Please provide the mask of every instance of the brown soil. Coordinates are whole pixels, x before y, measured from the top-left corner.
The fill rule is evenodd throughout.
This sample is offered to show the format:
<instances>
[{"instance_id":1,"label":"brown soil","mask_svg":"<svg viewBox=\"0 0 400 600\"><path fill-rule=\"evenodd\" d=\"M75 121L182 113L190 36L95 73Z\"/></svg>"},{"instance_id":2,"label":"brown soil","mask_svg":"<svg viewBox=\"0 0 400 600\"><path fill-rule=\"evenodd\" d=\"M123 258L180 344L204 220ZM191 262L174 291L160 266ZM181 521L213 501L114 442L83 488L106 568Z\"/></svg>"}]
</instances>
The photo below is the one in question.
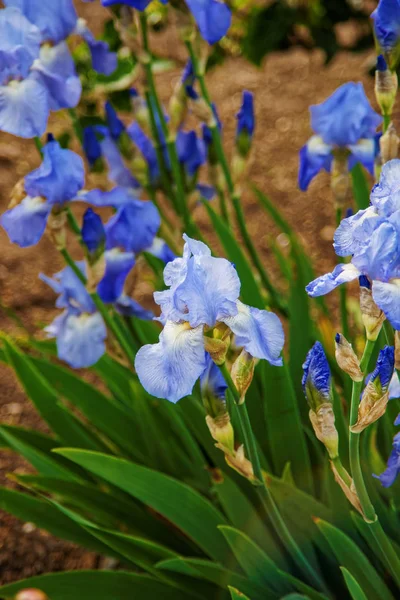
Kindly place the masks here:
<instances>
[{"instance_id":1,"label":"brown soil","mask_svg":"<svg viewBox=\"0 0 400 600\"><path fill-rule=\"evenodd\" d=\"M308 105L324 100L339 85L351 79L362 80L374 106L373 83L366 73L370 55L338 55L329 67L324 68L322 54L316 51L310 54L296 49L285 54L269 56L259 70L238 57L228 59L223 66L209 75L209 86L224 124L224 136L227 153L231 153L236 114L240 103L241 89L246 88L255 93L257 117L254 160L251 170L251 179L273 199L293 227L299 232L318 273L333 267L334 257L331 242L334 224L333 211L326 174L321 174L306 193L301 193L297 186L298 151L310 135ZM38 246L24 250L9 243L6 234L0 230L0 268L1 302L15 310L28 328L34 333L54 316L54 296L38 279L38 272L54 273L61 265L48 240L43 239ZM0 582L4 583L35 574L64 569L89 568L97 565L96 557L70 544L59 541L27 524L23 524L0 512ZM13 185L39 162L33 142L20 140L0 132L0 213L6 209ZM44 425L22 392L10 371L1 365L0 422L44 429ZM245 198L245 211L250 230L264 256L268 267L270 238L277 233L248 192ZM6 478L7 473L20 472L27 468L22 460L5 451L0 451L0 483L10 485ZM159 76L160 90L165 102L168 98L179 75L179 69ZM0 329L19 335L19 329L0 311ZM170 38L164 34L158 38L157 45L170 57ZM99 15L100 6L90 5L91 14ZM177 50L176 59L183 64L186 56ZM198 208L196 216L202 223L204 216Z\"/></svg>"}]
</instances>

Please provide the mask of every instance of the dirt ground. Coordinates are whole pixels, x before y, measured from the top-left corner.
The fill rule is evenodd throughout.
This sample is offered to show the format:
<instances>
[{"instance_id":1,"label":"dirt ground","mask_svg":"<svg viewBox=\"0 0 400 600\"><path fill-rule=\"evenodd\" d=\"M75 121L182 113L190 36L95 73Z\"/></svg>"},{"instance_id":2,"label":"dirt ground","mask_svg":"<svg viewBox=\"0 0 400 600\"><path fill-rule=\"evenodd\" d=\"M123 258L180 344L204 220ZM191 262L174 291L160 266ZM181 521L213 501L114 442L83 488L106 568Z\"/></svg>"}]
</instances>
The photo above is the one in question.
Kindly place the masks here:
<instances>
[{"instance_id":1,"label":"dirt ground","mask_svg":"<svg viewBox=\"0 0 400 600\"><path fill-rule=\"evenodd\" d=\"M304 194L297 187L298 151L311 134L308 110L310 104L322 101L339 85L349 80L362 80L374 107L373 82L366 74L372 54L340 55L325 69L321 52L306 53L302 50L294 50L284 54L268 56L260 70L239 58L232 58L209 75L210 89L224 123L224 138L228 155L231 151L236 116L243 87L255 93L257 124L254 142L255 149L250 178L275 201L291 224L300 234L319 274L334 265L334 257L331 242L334 224L333 210L326 175L322 173ZM10 244L5 233L0 230L0 299L2 304L13 308L33 333L54 316L54 296L38 279L38 272L53 273L62 265L45 237L38 246L24 250ZM0 512L0 582L4 583L35 574L64 569L89 568L98 566L98 558L72 545L59 541L27 524L23 524ZM39 162L33 142L20 140L0 132L0 213L6 209L13 185ZM38 428L44 427L35 411L27 401L11 373L0 366L0 422ZM268 264L271 258L268 246L270 238L275 232L254 199L246 192L245 211L250 230ZM0 484L8 486L7 473L20 472L26 468L21 460L5 451L0 451ZM178 70L158 76L163 101L168 99L179 74ZM0 328L18 335L18 331L0 309ZM156 43L162 49L176 48L164 34ZM101 18L100 6L90 5L90 12L98 23ZM183 63L185 58L184 52L175 50L175 59ZM204 216L199 209L196 217L203 222Z\"/></svg>"}]
</instances>

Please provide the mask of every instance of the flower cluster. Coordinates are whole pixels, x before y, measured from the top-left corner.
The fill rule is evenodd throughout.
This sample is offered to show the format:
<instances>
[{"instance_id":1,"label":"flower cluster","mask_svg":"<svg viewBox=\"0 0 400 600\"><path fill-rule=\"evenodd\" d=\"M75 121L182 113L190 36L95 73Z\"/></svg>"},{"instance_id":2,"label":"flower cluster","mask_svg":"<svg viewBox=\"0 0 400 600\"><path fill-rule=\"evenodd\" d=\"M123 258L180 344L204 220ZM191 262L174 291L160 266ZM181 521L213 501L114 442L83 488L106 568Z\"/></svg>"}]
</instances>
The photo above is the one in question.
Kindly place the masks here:
<instances>
[{"instance_id":1,"label":"flower cluster","mask_svg":"<svg viewBox=\"0 0 400 600\"><path fill-rule=\"evenodd\" d=\"M167 399L174 402L191 393L194 385L207 368L207 351L209 338L205 335L219 324L224 324L235 336L235 344L242 347L254 358L265 359L274 365L282 365L281 353L284 341L283 328L277 316L270 312L247 306L239 300L240 281L234 266L226 259L214 258L206 245L184 235L185 244L182 258L177 258L165 266L164 280L169 289L154 294L155 301L162 309L160 320L164 326L159 343L142 346L136 357L135 367L143 387L154 396Z\"/></svg>"},{"instance_id":2,"label":"flower cluster","mask_svg":"<svg viewBox=\"0 0 400 600\"><path fill-rule=\"evenodd\" d=\"M362 164L373 174L374 160L377 153L376 134L377 127L381 124L382 118L371 108L361 83L350 82L340 86L325 102L310 107L312 128L315 133L300 151L299 186L301 190L306 190L312 179L323 169L330 173L334 156L343 155L348 165L349 171L358 161Z\"/></svg>"},{"instance_id":3,"label":"flower cluster","mask_svg":"<svg viewBox=\"0 0 400 600\"><path fill-rule=\"evenodd\" d=\"M82 36L88 44L92 54L93 67L108 75L115 70L117 63L116 55L109 52L107 43L95 39L83 21L78 19L72 0L5 0L5 8L0 10L0 130L25 138L40 136L45 132L50 111L76 107L81 95L81 85L66 40L71 34L76 33Z\"/></svg>"},{"instance_id":4,"label":"flower cluster","mask_svg":"<svg viewBox=\"0 0 400 600\"><path fill-rule=\"evenodd\" d=\"M328 293L342 283L351 281L363 275L363 282L372 287L372 295L375 302L395 329L400 329L400 263L399 259L400 239L400 197L399 193L400 177L400 160L396 159L385 164L382 169L379 183L374 186L371 193L371 206L343 220L334 235L334 246L337 256L352 256L350 263L339 264L333 272L319 277L307 286L307 292L314 297Z\"/></svg>"}]
</instances>

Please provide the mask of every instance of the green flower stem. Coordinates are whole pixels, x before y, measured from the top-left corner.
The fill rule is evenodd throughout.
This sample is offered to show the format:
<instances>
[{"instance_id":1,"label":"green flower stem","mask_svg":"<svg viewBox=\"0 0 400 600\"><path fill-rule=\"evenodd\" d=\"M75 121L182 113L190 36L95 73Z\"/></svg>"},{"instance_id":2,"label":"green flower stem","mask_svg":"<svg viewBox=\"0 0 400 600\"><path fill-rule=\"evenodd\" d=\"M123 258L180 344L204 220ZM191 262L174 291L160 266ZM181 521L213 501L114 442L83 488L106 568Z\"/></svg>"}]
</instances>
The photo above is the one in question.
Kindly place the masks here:
<instances>
[{"instance_id":1,"label":"green flower stem","mask_svg":"<svg viewBox=\"0 0 400 600\"><path fill-rule=\"evenodd\" d=\"M41 157L43 157L43 145L39 137L37 136L35 136L34 139L34 141L36 148L38 151Z\"/></svg>"},{"instance_id":2,"label":"green flower stem","mask_svg":"<svg viewBox=\"0 0 400 600\"><path fill-rule=\"evenodd\" d=\"M335 466L336 470L342 479L349 488L351 484L351 478L349 474L344 467L339 456L335 457L337 458L332 459L332 464Z\"/></svg>"},{"instance_id":3,"label":"green flower stem","mask_svg":"<svg viewBox=\"0 0 400 600\"><path fill-rule=\"evenodd\" d=\"M240 396L229 371L225 363L219 367L237 406L237 413L247 454L253 467L254 475L257 481L255 483L261 501L282 543L305 576L310 583L320 589L325 589L325 585L308 561L295 541L287 527L277 506L270 490L266 484L265 478L262 470L257 447L257 443L253 432L247 409L246 403L240 401Z\"/></svg>"},{"instance_id":4,"label":"green flower stem","mask_svg":"<svg viewBox=\"0 0 400 600\"><path fill-rule=\"evenodd\" d=\"M82 146L83 142L83 129L76 111L73 107L67 110L69 114L71 119L73 128L76 136L81 144Z\"/></svg>"},{"instance_id":5,"label":"green flower stem","mask_svg":"<svg viewBox=\"0 0 400 600\"><path fill-rule=\"evenodd\" d=\"M383 132L384 134L387 130L390 124L391 120L391 115L385 114L385 113L381 116L383 116Z\"/></svg>"},{"instance_id":6,"label":"green flower stem","mask_svg":"<svg viewBox=\"0 0 400 600\"><path fill-rule=\"evenodd\" d=\"M388 568L397 584L400 586L400 560L380 524L373 505L369 497L363 477L360 461L360 454L359 449L360 437L360 433L354 433L350 431L349 446L350 464L353 481L366 520L385 559ZM363 382L353 382L350 415L350 426L354 425L357 421L358 415L358 409ZM375 343L374 341L367 340L360 366L363 373L366 374Z\"/></svg>"},{"instance_id":7,"label":"green flower stem","mask_svg":"<svg viewBox=\"0 0 400 600\"><path fill-rule=\"evenodd\" d=\"M150 110L153 101L159 119L162 131L166 141L166 146L173 176L176 186L178 200L186 231L190 235L197 235L198 232L190 216L184 185L181 168L176 148L175 137L170 134L162 107L157 92L155 85L152 68L152 56L150 51L147 24L147 16L143 11L140 15L140 20L143 44L145 55L143 61L143 65L145 70L149 95L150 95Z\"/></svg>"},{"instance_id":8,"label":"green flower stem","mask_svg":"<svg viewBox=\"0 0 400 600\"><path fill-rule=\"evenodd\" d=\"M229 228L231 228L230 217L226 201L225 194L224 190L219 186L217 187L217 191L219 202L219 204L220 214L226 224Z\"/></svg>"},{"instance_id":9,"label":"green flower stem","mask_svg":"<svg viewBox=\"0 0 400 600\"><path fill-rule=\"evenodd\" d=\"M236 190L225 153L223 147L220 132L217 123L215 123L209 125L214 146L217 157L222 169L236 217L240 232L254 266L258 272L264 287L268 292L274 305L279 308L282 312L287 312L285 308L266 272L248 231L242 209L240 196ZM194 72L198 80L203 98L206 102L212 112L212 103L205 80L203 68L201 67L191 41L187 40L185 41L193 67Z\"/></svg>"},{"instance_id":10,"label":"green flower stem","mask_svg":"<svg viewBox=\"0 0 400 600\"><path fill-rule=\"evenodd\" d=\"M97 309L102 316L105 322L116 339L128 359L130 365L133 365L135 356L133 350L127 341L124 333L120 330L119 325L112 317L109 313L106 307L96 292L90 295ZM82 283L86 285L87 281L84 275L77 266L66 248L65 248L60 251L66 263L73 271Z\"/></svg>"}]
</instances>

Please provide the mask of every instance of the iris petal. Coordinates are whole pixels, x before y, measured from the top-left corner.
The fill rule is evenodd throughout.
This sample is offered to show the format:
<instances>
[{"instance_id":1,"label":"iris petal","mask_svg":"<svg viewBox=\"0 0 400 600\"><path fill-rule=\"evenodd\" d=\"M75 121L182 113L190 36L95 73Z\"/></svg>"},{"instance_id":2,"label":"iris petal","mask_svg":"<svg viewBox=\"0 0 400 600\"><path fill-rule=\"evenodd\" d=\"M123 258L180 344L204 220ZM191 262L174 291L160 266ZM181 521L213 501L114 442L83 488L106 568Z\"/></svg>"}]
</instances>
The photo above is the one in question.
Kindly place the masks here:
<instances>
[{"instance_id":1,"label":"iris petal","mask_svg":"<svg viewBox=\"0 0 400 600\"><path fill-rule=\"evenodd\" d=\"M360 276L360 272L352 263L343 265L341 264L336 266L333 272L324 275L317 278L309 284L306 288L307 293L312 297L316 297L327 294L343 283L350 282Z\"/></svg>"},{"instance_id":2,"label":"iris petal","mask_svg":"<svg viewBox=\"0 0 400 600\"><path fill-rule=\"evenodd\" d=\"M165 398L172 402L176 402L180 399L190 394L197 380L206 368L206 355L203 340L203 326L192 329L186 324L178 324L167 322L160 336L160 341L156 344L143 346L136 355L135 366L139 378L146 391L157 398Z\"/></svg>"},{"instance_id":3,"label":"iris petal","mask_svg":"<svg viewBox=\"0 0 400 600\"><path fill-rule=\"evenodd\" d=\"M40 137L45 132L49 113L49 97L46 87L32 76L20 82L13 81L8 85L4 86L0 86L0 130L24 138L32 138L36 136Z\"/></svg>"},{"instance_id":4,"label":"iris petal","mask_svg":"<svg viewBox=\"0 0 400 600\"><path fill-rule=\"evenodd\" d=\"M116 301L122 294L126 278L133 267L135 263L135 258L133 252L122 252L118 249L108 250L105 254L106 268L104 276L98 286L97 291L101 299L106 303L111 303Z\"/></svg>"},{"instance_id":5,"label":"iris petal","mask_svg":"<svg viewBox=\"0 0 400 600\"><path fill-rule=\"evenodd\" d=\"M38 242L44 233L51 208L43 199L38 197L32 198L28 196L19 204L5 212L1 217L1 224L6 231L11 241L22 247L26 247L34 245Z\"/></svg>"}]
</instances>

